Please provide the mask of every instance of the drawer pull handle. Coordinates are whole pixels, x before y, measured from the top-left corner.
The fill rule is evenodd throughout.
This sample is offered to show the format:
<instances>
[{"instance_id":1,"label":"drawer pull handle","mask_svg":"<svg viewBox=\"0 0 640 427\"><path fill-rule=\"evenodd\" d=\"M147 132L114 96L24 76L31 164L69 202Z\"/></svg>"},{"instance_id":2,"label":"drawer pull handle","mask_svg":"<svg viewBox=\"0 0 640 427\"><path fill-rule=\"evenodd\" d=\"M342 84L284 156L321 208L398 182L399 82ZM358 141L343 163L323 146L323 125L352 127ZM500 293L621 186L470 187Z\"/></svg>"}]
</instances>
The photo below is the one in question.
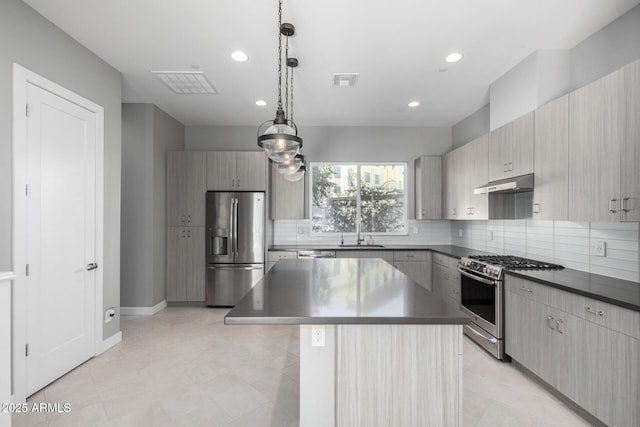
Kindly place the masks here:
<instances>
[{"instance_id":1,"label":"drawer pull handle","mask_svg":"<svg viewBox=\"0 0 640 427\"><path fill-rule=\"evenodd\" d=\"M613 213L617 213L619 211L615 208L614 203L615 203L619 200L615 198L612 199L610 199L609 204L609 211Z\"/></svg>"},{"instance_id":2,"label":"drawer pull handle","mask_svg":"<svg viewBox=\"0 0 640 427\"><path fill-rule=\"evenodd\" d=\"M560 333L561 334L563 334L563 332L560 327L563 324L563 320L561 319L557 319L556 322L556 331Z\"/></svg>"},{"instance_id":3,"label":"drawer pull handle","mask_svg":"<svg viewBox=\"0 0 640 427\"><path fill-rule=\"evenodd\" d=\"M586 307L586 311L592 314L600 316L604 316L604 312L600 310L598 311L594 311L596 310L591 309L591 307Z\"/></svg>"},{"instance_id":4,"label":"drawer pull handle","mask_svg":"<svg viewBox=\"0 0 640 427\"><path fill-rule=\"evenodd\" d=\"M522 284L521 289L526 292L533 293L533 289L531 288L527 288L523 285Z\"/></svg>"},{"instance_id":5,"label":"drawer pull handle","mask_svg":"<svg viewBox=\"0 0 640 427\"><path fill-rule=\"evenodd\" d=\"M554 317L549 315L547 318L547 325L550 329L555 330L555 328L552 321L555 320Z\"/></svg>"}]
</instances>

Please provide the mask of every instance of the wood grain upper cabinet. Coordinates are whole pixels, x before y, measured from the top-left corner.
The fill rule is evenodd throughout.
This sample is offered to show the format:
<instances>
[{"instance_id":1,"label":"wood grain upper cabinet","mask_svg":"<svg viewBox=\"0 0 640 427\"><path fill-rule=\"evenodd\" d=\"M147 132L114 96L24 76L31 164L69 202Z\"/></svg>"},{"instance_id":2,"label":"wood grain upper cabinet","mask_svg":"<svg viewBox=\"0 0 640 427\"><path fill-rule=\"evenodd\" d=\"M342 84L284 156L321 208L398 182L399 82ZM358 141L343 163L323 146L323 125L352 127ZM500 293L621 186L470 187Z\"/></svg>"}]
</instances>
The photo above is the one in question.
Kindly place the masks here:
<instances>
[{"instance_id":1,"label":"wood grain upper cabinet","mask_svg":"<svg viewBox=\"0 0 640 427\"><path fill-rule=\"evenodd\" d=\"M569 221L607 221L619 219L620 201L620 186L621 178L620 167L622 130L621 109L621 87L622 71L618 70L573 92L569 96L569 215Z\"/></svg>"},{"instance_id":2,"label":"wood grain upper cabinet","mask_svg":"<svg viewBox=\"0 0 640 427\"><path fill-rule=\"evenodd\" d=\"M491 132L489 139L489 181L494 181L527 174L533 173L534 165L534 112L530 112L515 120Z\"/></svg>"},{"instance_id":3,"label":"wood grain upper cabinet","mask_svg":"<svg viewBox=\"0 0 640 427\"><path fill-rule=\"evenodd\" d=\"M489 136L486 134L463 146L463 162L464 186L465 204L463 213L465 219L478 220L488 220L488 193L475 195L473 190L488 183L488 148Z\"/></svg>"},{"instance_id":4,"label":"wood grain upper cabinet","mask_svg":"<svg viewBox=\"0 0 640 427\"><path fill-rule=\"evenodd\" d=\"M267 161L266 157L262 151L234 152L219 152L207 152L207 174L206 187L208 191L266 191L267 175Z\"/></svg>"},{"instance_id":5,"label":"wood grain upper cabinet","mask_svg":"<svg viewBox=\"0 0 640 427\"><path fill-rule=\"evenodd\" d=\"M535 182L533 200L533 219L548 220L568 220L569 192L568 181L569 173L569 96L565 95L541 107L535 111L535 139L534 150L535 154L534 177Z\"/></svg>"},{"instance_id":6,"label":"wood grain upper cabinet","mask_svg":"<svg viewBox=\"0 0 640 427\"><path fill-rule=\"evenodd\" d=\"M640 59L622 68L623 100L624 104L623 129L621 151L621 184L622 212L621 217L622 221L640 221Z\"/></svg>"},{"instance_id":7,"label":"wood grain upper cabinet","mask_svg":"<svg viewBox=\"0 0 640 427\"><path fill-rule=\"evenodd\" d=\"M205 220L206 167L206 152L172 151L167 153L166 183L167 187L167 195L166 199L167 209L167 226L204 226Z\"/></svg>"},{"instance_id":8,"label":"wood grain upper cabinet","mask_svg":"<svg viewBox=\"0 0 640 427\"><path fill-rule=\"evenodd\" d=\"M305 178L295 182L287 181L282 175L271 167L271 190L270 194L271 200L271 219L304 219L304 213Z\"/></svg>"},{"instance_id":9,"label":"wood grain upper cabinet","mask_svg":"<svg viewBox=\"0 0 640 427\"><path fill-rule=\"evenodd\" d=\"M415 173L414 179L415 183L415 219L442 219L442 158L439 156L422 156L414 161Z\"/></svg>"},{"instance_id":10,"label":"wood grain upper cabinet","mask_svg":"<svg viewBox=\"0 0 640 427\"><path fill-rule=\"evenodd\" d=\"M465 205L464 196L461 192L464 183L462 175L463 167L463 151L459 148L446 154L443 158L445 167L444 168L445 172L444 177L445 186L444 219L465 219L463 214Z\"/></svg>"}]
</instances>

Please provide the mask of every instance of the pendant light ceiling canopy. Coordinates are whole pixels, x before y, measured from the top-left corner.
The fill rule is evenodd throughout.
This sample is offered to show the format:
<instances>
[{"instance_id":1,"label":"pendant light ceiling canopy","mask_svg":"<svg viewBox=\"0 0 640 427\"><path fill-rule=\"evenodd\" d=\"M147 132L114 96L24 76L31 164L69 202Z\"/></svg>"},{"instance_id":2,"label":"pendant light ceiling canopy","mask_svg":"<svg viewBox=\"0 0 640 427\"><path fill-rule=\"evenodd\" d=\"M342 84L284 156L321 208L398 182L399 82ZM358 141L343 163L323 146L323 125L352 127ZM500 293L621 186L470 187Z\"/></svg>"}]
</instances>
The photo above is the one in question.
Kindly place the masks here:
<instances>
[{"instance_id":1,"label":"pendant light ceiling canopy","mask_svg":"<svg viewBox=\"0 0 640 427\"><path fill-rule=\"evenodd\" d=\"M290 166L295 158L303 144L302 138L298 136L298 130L293 118L293 70L298 64L297 58L288 58L288 43L289 37L295 35L295 27L291 24L282 22L282 0L279 0L278 21L279 28L278 43L278 105L275 120L263 122L258 129L257 143L266 153L271 160L276 163L292 162L287 165L283 166L284 174L291 170ZM286 105L283 109L282 97L282 87L283 75L282 71L283 45L283 35L285 50L284 54L286 67L284 79L285 83L285 99ZM291 76L289 79L289 68L291 68ZM295 168L292 173L297 172L299 168ZM289 102L292 104L289 112ZM291 92L288 91L291 84ZM289 118L286 117L290 113Z\"/></svg>"}]
</instances>

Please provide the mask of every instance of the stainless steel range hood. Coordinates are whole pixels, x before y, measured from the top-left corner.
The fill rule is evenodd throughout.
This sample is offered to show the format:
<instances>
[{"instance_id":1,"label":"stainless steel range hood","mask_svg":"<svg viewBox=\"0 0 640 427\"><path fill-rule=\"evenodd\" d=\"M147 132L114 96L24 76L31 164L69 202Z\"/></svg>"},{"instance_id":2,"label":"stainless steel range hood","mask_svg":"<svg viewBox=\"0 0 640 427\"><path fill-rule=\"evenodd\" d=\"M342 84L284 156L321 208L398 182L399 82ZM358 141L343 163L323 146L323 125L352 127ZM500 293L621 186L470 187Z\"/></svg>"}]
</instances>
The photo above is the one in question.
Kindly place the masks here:
<instances>
[{"instance_id":1,"label":"stainless steel range hood","mask_svg":"<svg viewBox=\"0 0 640 427\"><path fill-rule=\"evenodd\" d=\"M510 178L491 182L474 190L474 194L498 193L507 194L513 193L532 192L534 189L534 174L529 174Z\"/></svg>"}]
</instances>

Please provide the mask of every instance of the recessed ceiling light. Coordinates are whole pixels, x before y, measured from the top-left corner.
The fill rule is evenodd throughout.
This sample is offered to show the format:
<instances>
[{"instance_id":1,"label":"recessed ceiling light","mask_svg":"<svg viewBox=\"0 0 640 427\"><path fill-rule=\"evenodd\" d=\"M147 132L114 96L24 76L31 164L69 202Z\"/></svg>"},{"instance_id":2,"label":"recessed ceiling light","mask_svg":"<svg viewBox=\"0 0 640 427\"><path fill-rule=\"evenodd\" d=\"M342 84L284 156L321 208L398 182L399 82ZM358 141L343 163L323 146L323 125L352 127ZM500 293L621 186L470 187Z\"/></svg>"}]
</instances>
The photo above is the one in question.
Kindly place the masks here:
<instances>
[{"instance_id":1,"label":"recessed ceiling light","mask_svg":"<svg viewBox=\"0 0 640 427\"><path fill-rule=\"evenodd\" d=\"M262 100L258 100L254 103L258 106L263 107L267 105L266 101Z\"/></svg>"},{"instance_id":2,"label":"recessed ceiling light","mask_svg":"<svg viewBox=\"0 0 640 427\"><path fill-rule=\"evenodd\" d=\"M419 106L420 104L420 102L418 101L412 101L408 103L408 106L414 108Z\"/></svg>"},{"instance_id":3,"label":"recessed ceiling light","mask_svg":"<svg viewBox=\"0 0 640 427\"><path fill-rule=\"evenodd\" d=\"M461 60L463 56L461 53L456 52L452 52L444 58L444 61L448 63L452 63L457 62Z\"/></svg>"},{"instance_id":4,"label":"recessed ceiling light","mask_svg":"<svg viewBox=\"0 0 640 427\"><path fill-rule=\"evenodd\" d=\"M241 51L236 51L231 54L232 59L233 59L238 62L245 62L248 60L248 56L243 52Z\"/></svg>"}]
</instances>

